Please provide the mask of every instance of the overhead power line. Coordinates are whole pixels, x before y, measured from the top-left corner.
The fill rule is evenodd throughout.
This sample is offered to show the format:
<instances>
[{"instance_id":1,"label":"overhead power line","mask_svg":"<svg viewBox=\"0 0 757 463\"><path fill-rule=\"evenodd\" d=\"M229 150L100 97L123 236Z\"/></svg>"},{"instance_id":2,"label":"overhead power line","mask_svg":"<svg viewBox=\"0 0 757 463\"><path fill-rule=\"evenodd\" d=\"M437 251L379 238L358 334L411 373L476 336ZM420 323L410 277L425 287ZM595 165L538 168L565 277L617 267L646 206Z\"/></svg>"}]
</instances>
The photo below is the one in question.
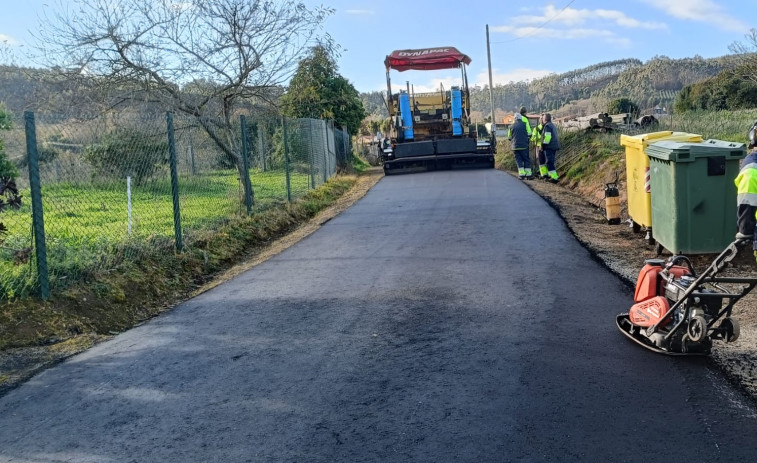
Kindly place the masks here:
<instances>
[{"instance_id":1,"label":"overhead power line","mask_svg":"<svg viewBox=\"0 0 757 463\"><path fill-rule=\"evenodd\" d=\"M556 18L565 10L572 4L576 1L572 0L561 9L553 16L535 28L535 29L532 33L517 37L513 39L502 41L494 41L489 43L507 43L523 39L531 36L535 33L540 29L541 29L547 24Z\"/></svg>"}]
</instances>

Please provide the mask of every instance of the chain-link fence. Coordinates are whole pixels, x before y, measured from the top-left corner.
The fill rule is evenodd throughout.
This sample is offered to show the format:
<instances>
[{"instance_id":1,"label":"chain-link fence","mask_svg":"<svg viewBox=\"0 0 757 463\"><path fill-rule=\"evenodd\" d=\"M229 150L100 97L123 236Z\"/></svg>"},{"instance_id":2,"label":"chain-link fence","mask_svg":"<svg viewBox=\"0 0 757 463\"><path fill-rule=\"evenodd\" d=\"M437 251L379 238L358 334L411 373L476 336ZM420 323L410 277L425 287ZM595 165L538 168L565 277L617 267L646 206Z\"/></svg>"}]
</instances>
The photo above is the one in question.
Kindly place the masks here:
<instances>
[{"instance_id":1,"label":"chain-link fence","mask_svg":"<svg viewBox=\"0 0 757 463\"><path fill-rule=\"evenodd\" d=\"M119 262L171 244L180 249L191 247L192 237L213 230L233 216L250 213L273 202L292 201L324 183L349 160L350 134L335 128L329 120L289 119L268 115L249 115L230 122L169 114L150 116L130 114L107 114L89 118L26 114L25 122L18 119L11 130L0 132L9 159L18 167L19 175L14 179L22 197L20 209L3 208L0 219L6 230L0 248L0 299L21 297L39 290L45 298L49 291L117 266Z\"/></svg>"}]
</instances>

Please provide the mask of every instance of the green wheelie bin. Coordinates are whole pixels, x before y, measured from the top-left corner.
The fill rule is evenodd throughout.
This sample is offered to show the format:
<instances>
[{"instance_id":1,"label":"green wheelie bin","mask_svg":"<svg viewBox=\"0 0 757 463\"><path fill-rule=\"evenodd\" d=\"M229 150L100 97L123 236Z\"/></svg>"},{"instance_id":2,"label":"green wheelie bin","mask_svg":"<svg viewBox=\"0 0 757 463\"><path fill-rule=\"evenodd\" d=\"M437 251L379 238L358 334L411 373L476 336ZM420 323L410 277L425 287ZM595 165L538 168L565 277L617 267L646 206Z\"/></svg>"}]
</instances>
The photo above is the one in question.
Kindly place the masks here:
<instances>
[{"instance_id":1,"label":"green wheelie bin","mask_svg":"<svg viewBox=\"0 0 757 463\"><path fill-rule=\"evenodd\" d=\"M702 254L719 253L733 241L736 231L736 189L734 181L740 169L740 161L747 155L746 146L742 143L738 143L711 139L698 143L662 141L649 145L646 150L650 163L651 199L652 222L654 226L654 237L658 244L658 253L662 247L675 254Z\"/></svg>"}]
</instances>

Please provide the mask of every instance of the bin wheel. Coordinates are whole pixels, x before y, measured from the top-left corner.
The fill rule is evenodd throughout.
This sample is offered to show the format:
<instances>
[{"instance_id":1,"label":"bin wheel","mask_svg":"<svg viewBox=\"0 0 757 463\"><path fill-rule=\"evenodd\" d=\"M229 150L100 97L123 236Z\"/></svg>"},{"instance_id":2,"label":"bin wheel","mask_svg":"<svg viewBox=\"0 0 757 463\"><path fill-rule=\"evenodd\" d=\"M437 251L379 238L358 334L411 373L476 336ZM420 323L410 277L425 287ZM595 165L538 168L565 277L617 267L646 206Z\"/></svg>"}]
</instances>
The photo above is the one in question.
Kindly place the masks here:
<instances>
[{"instance_id":1,"label":"bin wheel","mask_svg":"<svg viewBox=\"0 0 757 463\"><path fill-rule=\"evenodd\" d=\"M657 243L655 247L655 251L657 256L659 256L663 253L664 249L664 247L659 243Z\"/></svg>"},{"instance_id":2,"label":"bin wheel","mask_svg":"<svg viewBox=\"0 0 757 463\"><path fill-rule=\"evenodd\" d=\"M637 223L634 221L632 221L632 225L631 226L633 233L640 233L641 229L641 225Z\"/></svg>"},{"instance_id":3,"label":"bin wheel","mask_svg":"<svg viewBox=\"0 0 757 463\"><path fill-rule=\"evenodd\" d=\"M655 245L656 241L654 238L651 227L647 231L645 238L647 241L649 245Z\"/></svg>"}]
</instances>

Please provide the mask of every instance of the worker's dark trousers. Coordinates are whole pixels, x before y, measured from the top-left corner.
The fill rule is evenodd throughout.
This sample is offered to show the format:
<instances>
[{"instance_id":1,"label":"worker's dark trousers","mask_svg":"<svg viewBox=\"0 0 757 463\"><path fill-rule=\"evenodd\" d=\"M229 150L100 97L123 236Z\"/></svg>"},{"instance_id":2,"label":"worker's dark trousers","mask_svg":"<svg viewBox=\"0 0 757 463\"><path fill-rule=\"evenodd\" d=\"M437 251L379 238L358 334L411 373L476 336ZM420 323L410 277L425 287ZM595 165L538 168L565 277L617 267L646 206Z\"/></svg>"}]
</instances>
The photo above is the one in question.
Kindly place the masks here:
<instances>
[{"instance_id":1,"label":"worker's dark trousers","mask_svg":"<svg viewBox=\"0 0 757 463\"><path fill-rule=\"evenodd\" d=\"M549 171L556 171L555 162L556 150L544 149L543 147L542 152L543 152L545 157L546 157L546 164Z\"/></svg>"},{"instance_id":2,"label":"worker's dark trousers","mask_svg":"<svg viewBox=\"0 0 757 463\"><path fill-rule=\"evenodd\" d=\"M531 162L528 148L523 149L518 149L514 150L515 159L517 164L518 168L531 169Z\"/></svg>"}]
</instances>

